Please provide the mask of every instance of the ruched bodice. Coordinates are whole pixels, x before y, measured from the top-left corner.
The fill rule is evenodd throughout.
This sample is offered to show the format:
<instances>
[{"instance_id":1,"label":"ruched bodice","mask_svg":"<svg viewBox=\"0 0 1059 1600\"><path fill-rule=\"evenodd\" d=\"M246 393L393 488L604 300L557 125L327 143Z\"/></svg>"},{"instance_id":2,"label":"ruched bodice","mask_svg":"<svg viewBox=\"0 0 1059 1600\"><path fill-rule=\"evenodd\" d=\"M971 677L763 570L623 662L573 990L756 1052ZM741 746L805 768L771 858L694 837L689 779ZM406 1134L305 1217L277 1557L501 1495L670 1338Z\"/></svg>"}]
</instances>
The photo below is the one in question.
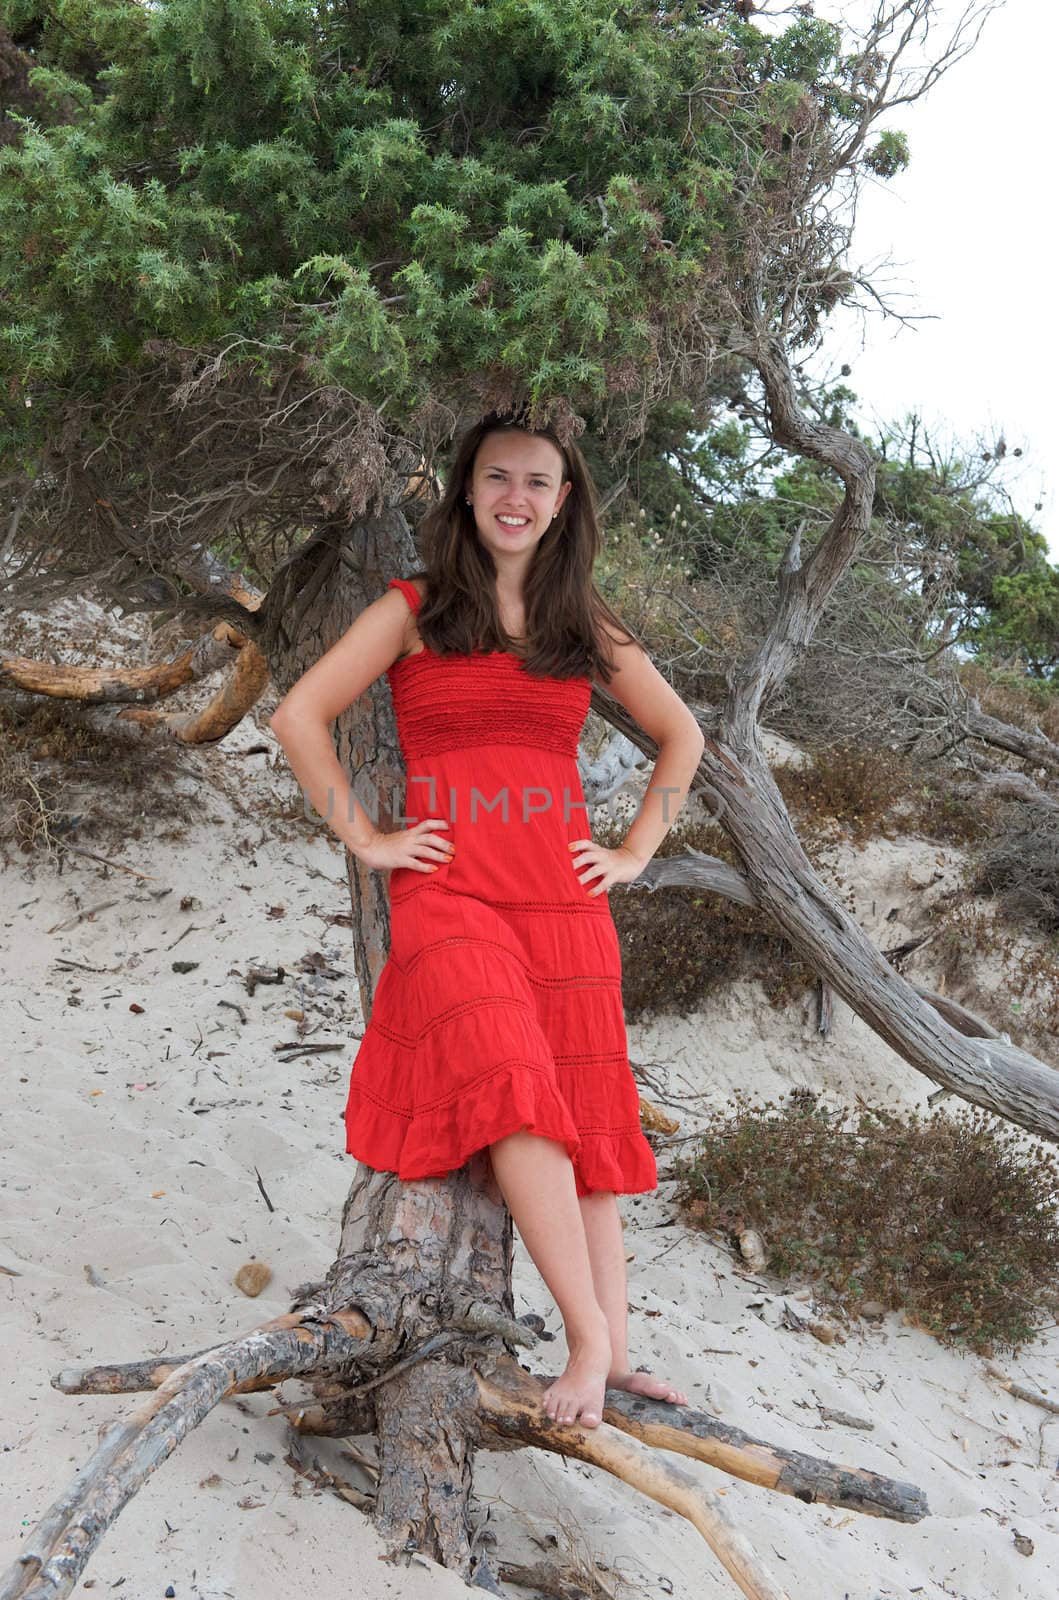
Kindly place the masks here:
<instances>
[{"instance_id":1,"label":"ruched bodice","mask_svg":"<svg viewBox=\"0 0 1059 1600\"><path fill-rule=\"evenodd\" d=\"M484 652L471 656L439 656L428 648L395 661L388 673L402 751L406 760L493 744L525 746L576 759L578 744L591 700L591 681L586 677L560 679L529 674L523 661L507 652Z\"/></svg>"}]
</instances>

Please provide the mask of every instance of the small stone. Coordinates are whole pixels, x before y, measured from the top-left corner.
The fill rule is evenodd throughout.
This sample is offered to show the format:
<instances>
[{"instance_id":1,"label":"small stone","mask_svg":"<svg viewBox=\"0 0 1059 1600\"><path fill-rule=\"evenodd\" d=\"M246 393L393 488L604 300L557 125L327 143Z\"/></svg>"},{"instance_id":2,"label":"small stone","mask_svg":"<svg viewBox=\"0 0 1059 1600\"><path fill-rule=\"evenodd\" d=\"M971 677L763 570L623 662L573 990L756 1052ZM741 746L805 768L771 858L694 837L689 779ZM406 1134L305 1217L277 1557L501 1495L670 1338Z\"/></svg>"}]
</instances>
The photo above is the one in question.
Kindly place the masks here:
<instances>
[{"instance_id":1,"label":"small stone","mask_svg":"<svg viewBox=\"0 0 1059 1600\"><path fill-rule=\"evenodd\" d=\"M864 1301L860 1308L860 1314L869 1321L883 1321L887 1313L886 1308L880 1301Z\"/></svg>"},{"instance_id":2,"label":"small stone","mask_svg":"<svg viewBox=\"0 0 1059 1600\"><path fill-rule=\"evenodd\" d=\"M738 1236L739 1249L745 1263L752 1272L761 1272L765 1267L767 1258L763 1239L759 1232L753 1229L744 1229Z\"/></svg>"},{"instance_id":3,"label":"small stone","mask_svg":"<svg viewBox=\"0 0 1059 1600\"><path fill-rule=\"evenodd\" d=\"M1033 1541L1028 1537L1013 1529L1013 1539L1016 1550L1022 1555L1026 1557L1031 1557L1034 1553L1035 1547Z\"/></svg>"},{"instance_id":4,"label":"small stone","mask_svg":"<svg viewBox=\"0 0 1059 1600\"><path fill-rule=\"evenodd\" d=\"M234 1279L235 1286L248 1297L257 1297L271 1280L273 1275L271 1269L261 1261L252 1261L243 1265L237 1272Z\"/></svg>"},{"instance_id":5,"label":"small stone","mask_svg":"<svg viewBox=\"0 0 1059 1600\"><path fill-rule=\"evenodd\" d=\"M832 1323L825 1321L811 1321L809 1325L809 1331L819 1342L829 1345L835 1342L844 1342L839 1329Z\"/></svg>"},{"instance_id":6,"label":"small stone","mask_svg":"<svg viewBox=\"0 0 1059 1600\"><path fill-rule=\"evenodd\" d=\"M176 1592L175 1587L171 1584L165 1589L165 1600L175 1600Z\"/></svg>"}]
</instances>

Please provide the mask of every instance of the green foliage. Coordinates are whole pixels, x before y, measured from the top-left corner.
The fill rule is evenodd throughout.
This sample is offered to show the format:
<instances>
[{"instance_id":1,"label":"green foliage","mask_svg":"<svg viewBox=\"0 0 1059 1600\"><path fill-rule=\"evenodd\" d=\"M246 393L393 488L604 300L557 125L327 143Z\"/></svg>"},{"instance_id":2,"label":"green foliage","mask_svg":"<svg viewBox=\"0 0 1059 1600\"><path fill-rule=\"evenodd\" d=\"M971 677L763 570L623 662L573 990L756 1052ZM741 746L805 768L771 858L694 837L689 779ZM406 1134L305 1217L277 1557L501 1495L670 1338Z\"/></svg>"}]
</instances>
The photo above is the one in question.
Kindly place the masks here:
<instances>
[{"instance_id":1,"label":"green foliage","mask_svg":"<svg viewBox=\"0 0 1059 1600\"><path fill-rule=\"evenodd\" d=\"M420 407L476 385L484 393L508 389L595 413L609 399L652 385L662 323L671 342L708 299L726 258L734 271L745 211L757 188L783 181L789 155L782 136L827 112L838 133L856 118L836 90L845 71L836 28L802 17L772 39L722 9L580 0L557 7L542 0L375 0L324 9L296 0L58 0L45 17L24 0L2 0L0 26L21 42L39 112L10 119L19 136L0 152L0 270L9 314L0 349L8 444L34 445L69 394L101 393L168 340L198 350L223 338L290 352L406 426Z\"/></svg>"},{"instance_id":2,"label":"green foliage","mask_svg":"<svg viewBox=\"0 0 1059 1600\"><path fill-rule=\"evenodd\" d=\"M838 1305L854 1315L866 1301L901 1309L944 1342L964 1344L982 1353L1023 1347L1056 1311L1059 1268L1059 1163L1015 1130L981 1112L923 1117L872 1107L852 1113L825 1109L803 1092L778 1109L771 1101L757 1108L740 1096L733 1110L712 1112L691 1156L675 1159L679 1202L693 1224L731 1236L750 1226L764 1237L771 1272L812 1282Z\"/></svg>"},{"instance_id":3,"label":"green foliage","mask_svg":"<svg viewBox=\"0 0 1059 1600\"><path fill-rule=\"evenodd\" d=\"M181 496L148 453L152 439L169 464L189 442L179 436L189 367L220 354L217 394L249 377L268 395L279 381L337 388L355 409L361 401L385 414L386 428L421 442L475 405L531 400L543 416L582 413L593 464L612 469L633 445L636 500L654 526L681 525L697 577L743 552L774 576L797 527L807 557L839 502L834 477L811 462L764 454L744 401L745 361L720 358L741 283L765 276L768 311L792 351L808 345L851 282L834 268L834 233L814 234L815 203L848 160L886 175L908 160L903 134L886 131L866 153L856 142L881 59L846 53L836 25L802 13L767 33L723 4L595 0L370 0L324 9L301 0L57 0L44 11L29 0L0 0L0 76L11 92L0 126L0 450L43 486L42 457L91 458L113 494L136 506L117 542L128 551L147 520L158 531L150 565L165 564L164 532ZM1055 676L1059 580L1039 534L976 481L971 462L940 462L901 429L882 439L874 524L855 578L877 592L880 650L895 591L903 596L905 633L930 649L940 610L955 611L958 643L1045 680ZM360 510L372 470L335 472L310 462L301 484L275 489L287 525ZM62 553L70 506L41 492L22 524ZM821 420L848 427L852 394L841 386L815 400ZM784 285L794 236L803 250L793 323ZM134 385L146 435L130 439L123 409ZM195 526L195 537L228 537L230 528ZM229 436L236 459L254 433Z\"/></svg>"},{"instance_id":4,"label":"green foliage","mask_svg":"<svg viewBox=\"0 0 1059 1600\"><path fill-rule=\"evenodd\" d=\"M977 633L978 647L991 658L1015 658L1035 677L1054 681L1059 663L1059 567L1049 563L1039 551L1037 557L1028 568L996 575L992 584L989 610Z\"/></svg>"},{"instance_id":5,"label":"green foliage","mask_svg":"<svg viewBox=\"0 0 1059 1600\"><path fill-rule=\"evenodd\" d=\"M891 178L906 167L910 160L910 153L906 136L902 132L888 131L883 133L879 139L865 155L863 164L876 175L885 178Z\"/></svg>"}]
</instances>

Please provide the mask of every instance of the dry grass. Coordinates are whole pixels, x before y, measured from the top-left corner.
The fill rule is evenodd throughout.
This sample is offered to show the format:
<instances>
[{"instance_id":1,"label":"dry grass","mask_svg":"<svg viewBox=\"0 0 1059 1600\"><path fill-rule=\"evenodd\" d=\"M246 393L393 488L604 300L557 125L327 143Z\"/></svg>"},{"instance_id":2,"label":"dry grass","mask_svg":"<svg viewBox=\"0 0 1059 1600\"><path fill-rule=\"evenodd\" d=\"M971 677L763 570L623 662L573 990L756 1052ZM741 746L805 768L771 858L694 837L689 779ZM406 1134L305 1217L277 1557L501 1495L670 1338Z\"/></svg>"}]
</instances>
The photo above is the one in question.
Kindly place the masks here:
<instances>
[{"instance_id":1,"label":"dry grass","mask_svg":"<svg viewBox=\"0 0 1059 1600\"><path fill-rule=\"evenodd\" d=\"M1005 1124L979 1111L921 1117L874 1107L851 1112L826 1110L804 1090L782 1105L753 1106L741 1097L733 1110L713 1113L691 1156L674 1163L681 1181L677 1198L690 1223L732 1239L749 1226L765 1240L769 1271L809 1282L839 1310L853 1314L868 1301L905 1312L943 1342L962 1344L982 1353L1021 1348L1059 1311L1059 1160Z\"/></svg>"},{"instance_id":2,"label":"dry grass","mask_svg":"<svg viewBox=\"0 0 1059 1600\"><path fill-rule=\"evenodd\" d=\"M143 737L133 726L103 719L95 710L64 701L10 694L0 698L0 848L10 861L10 852L56 854L61 838L76 828L78 840L101 848L144 836L147 816L153 822L191 821L197 812L194 803L174 790L171 783L184 769L183 752L172 741Z\"/></svg>"}]
</instances>

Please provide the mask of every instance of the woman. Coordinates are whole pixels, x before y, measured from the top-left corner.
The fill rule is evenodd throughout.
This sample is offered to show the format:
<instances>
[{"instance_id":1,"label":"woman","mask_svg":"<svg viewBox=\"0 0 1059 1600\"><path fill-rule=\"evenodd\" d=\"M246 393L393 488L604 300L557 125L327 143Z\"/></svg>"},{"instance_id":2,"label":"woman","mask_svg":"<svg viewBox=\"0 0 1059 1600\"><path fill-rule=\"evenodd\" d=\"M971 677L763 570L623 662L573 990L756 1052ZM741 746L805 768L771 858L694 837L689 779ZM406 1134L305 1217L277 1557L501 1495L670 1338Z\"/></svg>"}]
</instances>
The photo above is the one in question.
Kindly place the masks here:
<instances>
[{"instance_id":1,"label":"woman","mask_svg":"<svg viewBox=\"0 0 1059 1600\"><path fill-rule=\"evenodd\" d=\"M600 1424L606 1385L685 1405L686 1395L652 1374L629 1370L624 1242L616 1195L656 1188L655 1160L638 1124L638 1098L627 1055L618 942L606 892L640 875L686 798L704 743L698 723L591 583L601 545L591 476L577 446L493 413L463 435L441 502L424 515L419 534L428 565L415 581L398 579L290 690L270 721L305 792L345 845L367 866L390 873L391 949L352 1073L346 1114L348 1150L365 1164L409 1180L454 1171L480 1151L563 1318L569 1358L562 1375L544 1392L544 1410L559 1423ZM595 682L622 703L659 747L651 784L622 844L611 850L591 841L576 760L577 744ZM384 672L391 686L408 781L406 805L427 813L396 832L381 833L355 798L333 750L330 724Z\"/></svg>"}]
</instances>

